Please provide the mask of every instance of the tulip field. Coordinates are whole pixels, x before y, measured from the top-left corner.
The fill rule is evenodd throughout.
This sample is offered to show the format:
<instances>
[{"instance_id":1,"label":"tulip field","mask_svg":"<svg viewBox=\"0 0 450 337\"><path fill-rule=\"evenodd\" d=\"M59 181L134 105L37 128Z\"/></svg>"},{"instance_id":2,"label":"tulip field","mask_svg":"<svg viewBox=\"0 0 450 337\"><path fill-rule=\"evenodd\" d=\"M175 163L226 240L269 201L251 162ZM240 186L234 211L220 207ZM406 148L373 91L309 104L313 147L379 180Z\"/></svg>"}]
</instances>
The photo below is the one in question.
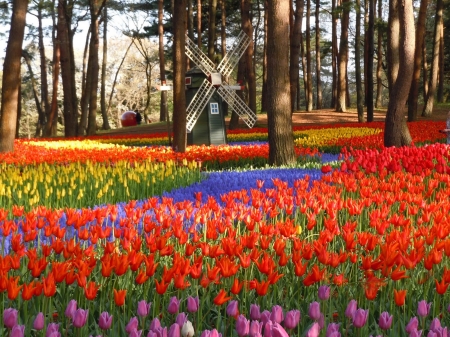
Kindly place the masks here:
<instances>
[{"instance_id":1,"label":"tulip field","mask_svg":"<svg viewBox=\"0 0 450 337\"><path fill-rule=\"evenodd\" d=\"M450 146L439 130L445 128L445 122L420 121L408 124L414 144L403 148L383 148L383 122L294 127L295 149L298 160L295 166L276 168L268 166L267 129L233 130L228 133L229 144L220 146L190 146L183 155L166 146L167 135L103 136L68 139L16 139L14 153L0 154L0 336L87 337L180 337L259 337L447 336L450 320Z\"/></svg>"}]
</instances>

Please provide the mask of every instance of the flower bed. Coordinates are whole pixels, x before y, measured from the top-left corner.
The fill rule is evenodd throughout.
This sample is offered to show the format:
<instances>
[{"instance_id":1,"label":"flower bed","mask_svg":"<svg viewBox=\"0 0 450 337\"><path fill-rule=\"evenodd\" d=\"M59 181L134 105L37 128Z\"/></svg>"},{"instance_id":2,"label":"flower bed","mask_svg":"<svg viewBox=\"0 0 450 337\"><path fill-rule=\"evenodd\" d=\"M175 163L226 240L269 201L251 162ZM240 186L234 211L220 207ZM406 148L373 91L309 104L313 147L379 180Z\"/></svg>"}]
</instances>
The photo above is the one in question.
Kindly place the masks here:
<instances>
[{"instance_id":1,"label":"flower bed","mask_svg":"<svg viewBox=\"0 0 450 337\"><path fill-rule=\"evenodd\" d=\"M200 183L164 192L162 196L115 204L105 201L94 208L55 208L38 206L27 209L16 206L0 209L1 248L3 253L0 257L0 290L3 297L0 308L3 313L3 335L25 336L97 336L213 336L344 336L419 336L420 332L444 337L450 318L448 313L450 274L448 267L450 253L449 220L450 208L449 147L443 143L419 147L365 150L348 149L342 152L340 164L337 157L312 156L313 166L322 160L322 168L293 168L212 173ZM232 146L225 151L241 151L242 157L251 151L244 146ZM55 154L53 158L76 158L71 149L69 154ZM138 163L137 158L132 150L131 162ZM88 150L81 158L90 158Z\"/></svg>"}]
</instances>

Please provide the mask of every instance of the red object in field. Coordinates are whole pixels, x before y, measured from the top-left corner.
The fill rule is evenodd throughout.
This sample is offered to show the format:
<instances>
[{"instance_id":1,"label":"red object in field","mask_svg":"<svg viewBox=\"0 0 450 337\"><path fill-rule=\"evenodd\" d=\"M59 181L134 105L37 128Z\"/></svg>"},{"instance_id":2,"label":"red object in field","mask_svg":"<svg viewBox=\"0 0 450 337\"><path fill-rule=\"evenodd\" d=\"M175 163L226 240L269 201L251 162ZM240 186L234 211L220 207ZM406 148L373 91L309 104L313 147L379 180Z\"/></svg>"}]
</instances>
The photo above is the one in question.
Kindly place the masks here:
<instances>
[{"instance_id":1,"label":"red object in field","mask_svg":"<svg viewBox=\"0 0 450 337\"><path fill-rule=\"evenodd\" d=\"M137 125L136 114L134 111L127 111L123 113L121 117L121 123L122 127L135 126Z\"/></svg>"}]
</instances>

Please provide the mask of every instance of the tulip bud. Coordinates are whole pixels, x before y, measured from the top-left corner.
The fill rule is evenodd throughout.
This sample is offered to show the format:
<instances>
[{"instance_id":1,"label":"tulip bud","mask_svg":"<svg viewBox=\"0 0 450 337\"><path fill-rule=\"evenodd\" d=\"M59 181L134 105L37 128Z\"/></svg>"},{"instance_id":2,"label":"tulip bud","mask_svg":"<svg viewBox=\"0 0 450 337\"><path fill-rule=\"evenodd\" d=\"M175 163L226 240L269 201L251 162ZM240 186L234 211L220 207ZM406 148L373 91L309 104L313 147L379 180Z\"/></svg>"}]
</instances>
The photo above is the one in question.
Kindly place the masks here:
<instances>
[{"instance_id":1,"label":"tulip bud","mask_svg":"<svg viewBox=\"0 0 450 337\"><path fill-rule=\"evenodd\" d=\"M74 313L77 309L77 301L73 299L72 299L68 304L65 311L65 316L71 319Z\"/></svg>"},{"instance_id":2,"label":"tulip bud","mask_svg":"<svg viewBox=\"0 0 450 337\"><path fill-rule=\"evenodd\" d=\"M323 300L328 300L330 296L330 292L331 288L329 286L323 285L319 287L318 291L318 295L319 299L325 301Z\"/></svg>"},{"instance_id":3,"label":"tulip bud","mask_svg":"<svg viewBox=\"0 0 450 337\"><path fill-rule=\"evenodd\" d=\"M178 312L180 304L180 302L175 296L170 299L168 307L168 311L170 314L174 314Z\"/></svg>"},{"instance_id":4,"label":"tulip bud","mask_svg":"<svg viewBox=\"0 0 450 337\"><path fill-rule=\"evenodd\" d=\"M239 337L241 337L245 336L249 334L250 324L250 322L246 319L244 315L239 315L236 321L236 330Z\"/></svg>"},{"instance_id":5,"label":"tulip bud","mask_svg":"<svg viewBox=\"0 0 450 337\"><path fill-rule=\"evenodd\" d=\"M34 320L33 325L33 329L37 330L41 330L43 329L45 325L45 321L44 316L42 312L39 312Z\"/></svg>"},{"instance_id":6,"label":"tulip bud","mask_svg":"<svg viewBox=\"0 0 450 337\"><path fill-rule=\"evenodd\" d=\"M250 323L249 331L249 335L250 337L254 337L257 335L262 333L262 331L263 323L261 322L255 321L257 320L252 320Z\"/></svg>"},{"instance_id":7,"label":"tulip bud","mask_svg":"<svg viewBox=\"0 0 450 337\"><path fill-rule=\"evenodd\" d=\"M189 296L187 299L187 311L191 313L197 312L199 308L199 298L198 296L194 298L195 297Z\"/></svg>"},{"instance_id":8,"label":"tulip bud","mask_svg":"<svg viewBox=\"0 0 450 337\"><path fill-rule=\"evenodd\" d=\"M161 325L159 319L156 317L151 321L150 326L150 330L156 332L157 329L161 327Z\"/></svg>"},{"instance_id":9,"label":"tulip bud","mask_svg":"<svg viewBox=\"0 0 450 337\"><path fill-rule=\"evenodd\" d=\"M280 323L284 320L284 316L282 307L278 305L276 305L272 307L271 315L270 316L270 320L275 323Z\"/></svg>"},{"instance_id":10,"label":"tulip bud","mask_svg":"<svg viewBox=\"0 0 450 337\"><path fill-rule=\"evenodd\" d=\"M355 300L351 300L348 304L346 309L345 312L345 316L348 318L352 319L353 317L353 315L357 308L357 301Z\"/></svg>"},{"instance_id":11,"label":"tulip bud","mask_svg":"<svg viewBox=\"0 0 450 337\"><path fill-rule=\"evenodd\" d=\"M18 312L16 309L10 308L6 308L8 309L4 309L3 314L3 323L7 328L12 329L16 324L17 326L18 318Z\"/></svg>"},{"instance_id":12,"label":"tulip bud","mask_svg":"<svg viewBox=\"0 0 450 337\"><path fill-rule=\"evenodd\" d=\"M434 318L430 324L430 330L434 331L439 329L440 327L441 329L441 323L439 319L440 318Z\"/></svg>"},{"instance_id":13,"label":"tulip bud","mask_svg":"<svg viewBox=\"0 0 450 337\"><path fill-rule=\"evenodd\" d=\"M423 300L418 303L418 306L417 313L420 317L424 317L428 316L432 302L428 303L424 300Z\"/></svg>"},{"instance_id":14,"label":"tulip bud","mask_svg":"<svg viewBox=\"0 0 450 337\"><path fill-rule=\"evenodd\" d=\"M88 316L88 314L89 310L79 309L78 309L73 313L72 319L73 323L73 326L79 328L83 327L86 323Z\"/></svg>"},{"instance_id":15,"label":"tulip bud","mask_svg":"<svg viewBox=\"0 0 450 337\"><path fill-rule=\"evenodd\" d=\"M316 321L319 320L321 312L320 311L320 303L319 303L315 301L311 303L310 302L308 314L310 318Z\"/></svg>"},{"instance_id":16,"label":"tulip bud","mask_svg":"<svg viewBox=\"0 0 450 337\"><path fill-rule=\"evenodd\" d=\"M419 323L418 319L417 317L413 317L413 319L412 317L407 325L406 324L405 331L409 334L410 334L414 331L418 331L417 330Z\"/></svg>"},{"instance_id":17,"label":"tulip bud","mask_svg":"<svg viewBox=\"0 0 450 337\"><path fill-rule=\"evenodd\" d=\"M239 315L238 302L239 301L233 300L232 301L231 300L227 306L226 311L226 312L228 316L236 317Z\"/></svg>"},{"instance_id":18,"label":"tulip bud","mask_svg":"<svg viewBox=\"0 0 450 337\"><path fill-rule=\"evenodd\" d=\"M183 313L179 313L176 318L176 323L181 327L188 321L186 313L182 312Z\"/></svg>"},{"instance_id":19,"label":"tulip bud","mask_svg":"<svg viewBox=\"0 0 450 337\"><path fill-rule=\"evenodd\" d=\"M391 329L390 328L394 317L387 312L383 312L380 316L379 321L379 327L383 330Z\"/></svg>"},{"instance_id":20,"label":"tulip bud","mask_svg":"<svg viewBox=\"0 0 450 337\"><path fill-rule=\"evenodd\" d=\"M300 311L298 310L291 310L286 313L284 321L284 326L288 329L294 329L298 324L300 320Z\"/></svg>"},{"instance_id":21,"label":"tulip bud","mask_svg":"<svg viewBox=\"0 0 450 337\"><path fill-rule=\"evenodd\" d=\"M250 307L250 319L253 320L260 320L261 316L260 310L260 306L255 304L251 304Z\"/></svg>"},{"instance_id":22,"label":"tulip bud","mask_svg":"<svg viewBox=\"0 0 450 337\"><path fill-rule=\"evenodd\" d=\"M181 329L181 336L184 337L193 337L195 334L193 326L191 322L190 321L186 321L183 325Z\"/></svg>"},{"instance_id":23,"label":"tulip bud","mask_svg":"<svg viewBox=\"0 0 450 337\"><path fill-rule=\"evenodd\" d=\"M126 331L129 335L133 330L137 330L139 323L138 318L136 317L132 317L127 324L125 328Z\"/></svg>"},{"instance_id":24,"label":"tulip bud","mask_svg":"<svg viewBox=\"0 0 450 337\"><path fill-rule=\"evenodd\" d=\"M131 332L128 337L141 337L143 330L138 330L136 329L132 331Z\"/></svg>"},{"instance_id":25,"label":"tulip bud","mask_svg":"<svg viewBox=\"0 0 450 337\"><path fill-rule=\"evenodd\" d=\"M352 322L355 327L359 328L363 327L366 323L368 315L368 310L361 309L357 309L354 313Z\"/></svg>"},{"instance_id":26,"label":"tulip bud","mask_svg":"<svg viewBox=\"0 0 450 337\"><path fill-rule=\"evenodd\" d=\"M308 331L306 335L306 337L318 337L320 333L320 328L318 323L316 322L315 322Z\"/></svg>"},{"instance_id":27,"label":"tulip bud","mask_svg":"<svg viewBox=\"0 0 450 337\"><path fill-rule=\"evenodd\" d=\"M98 324L100 328L100 329L105 330L109 329L111 327L112 321L113 316L111 315L107 312L102 312L99 318L99 322Z\"/></svg>"},{"instance_id":28,"label":"tulip bud","mask_svg":"<svg viewBox=\"0 0 450 337\"><path fill-rule=\"evenodd\" d=\"M280 324L276 323L274 323L274 325L272 329L272 336L275 337L289 337L288 333L285 330Z\"/></svg>"},{"instance_id":29,"label":"tulip bud","mask_svg":"<svg viewBox=\"0 0 450 337\"><path fill-rule=\"evenodd\" d=\"M168 333L168 337L180 337L180 326L176 323L173 323L169 329Z\"/></svg>"},{"instance_id":30,"label":"tulip bud","mask_svg":"<svg viewBox=\"0 0 450 337\"><path fill-rule=\"evenodd\" d=\"M24 337L24 333L25 327L24 325L15 325L12 329L10 335L8 336L13 337Z\"/></svg>"},{"instance_id":31,"label":"tulip bud","mask_svg":"<svg viewBox=\"0 0 450 337\"><path fill-rule=\"evenodd\" d=\"M151 304L149 301L148 303L144 300L140 301L139 300L138 305L137 312L138 316L143 317L147 316L149 314L150 306L151 308Z\"/></svg>"}]
</instances>

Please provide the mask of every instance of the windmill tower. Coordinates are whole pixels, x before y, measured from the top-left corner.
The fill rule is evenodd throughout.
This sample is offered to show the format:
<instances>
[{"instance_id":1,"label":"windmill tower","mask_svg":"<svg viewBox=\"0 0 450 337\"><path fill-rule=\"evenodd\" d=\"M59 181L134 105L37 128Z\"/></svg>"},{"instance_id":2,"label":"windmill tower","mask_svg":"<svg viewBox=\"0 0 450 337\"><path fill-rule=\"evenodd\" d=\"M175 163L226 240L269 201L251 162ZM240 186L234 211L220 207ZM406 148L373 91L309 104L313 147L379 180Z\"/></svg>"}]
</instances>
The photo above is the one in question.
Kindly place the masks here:
<instances>
[{"instance_id":1,"label":"windmill tower","mask_svg":"<svg viewBox=\"0 0 450 337\"><path fill-rule=\"evenodd\" d=\"M250 39L245 32L241 31L234 43L229 53L225 55L220 63L216 68L214 63L199 49L195 43L186 36L186 55L198 66L186 73L186 98L189 103L186 110L187 118L188 144L194 144L217 145L226 143L226 131L223 110L223 101L228 103L230 110L236 112L243 120L249 128L253 127L257 119L256 115L235 92L235 90L242 90L241 86L230 86L224 81L231 73L250 43Z\"/></svg>"}]
</instances>

